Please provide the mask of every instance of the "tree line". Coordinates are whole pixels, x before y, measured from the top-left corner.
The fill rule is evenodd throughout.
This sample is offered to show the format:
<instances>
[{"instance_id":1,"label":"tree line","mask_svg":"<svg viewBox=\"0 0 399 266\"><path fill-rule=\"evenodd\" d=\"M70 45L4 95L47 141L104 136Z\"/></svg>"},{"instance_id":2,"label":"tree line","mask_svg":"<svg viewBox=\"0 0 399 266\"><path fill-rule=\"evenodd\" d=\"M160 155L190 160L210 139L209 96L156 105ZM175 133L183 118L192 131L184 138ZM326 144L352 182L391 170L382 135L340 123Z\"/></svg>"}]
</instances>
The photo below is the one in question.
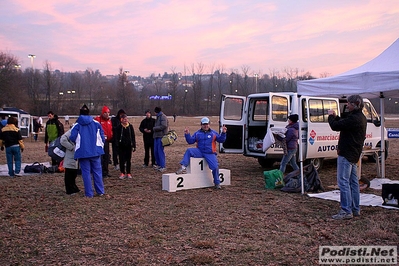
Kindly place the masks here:
<instances>
[{"instance_id":1,"label":"tree line","mask_svg":"<svg viewBox=\"0 0 399 266\"><path fill-rule=\"evenodd\" d=\"M102 106L106 105L110 107L112 115L122 108L130 115L143 115L145 110L160 106L167 115L218 115L221 94L230 94L246 96L251 93L272 92L296 92L296 80L314 79L311 73L292 68L287 68L280 71L274 69L270 70L268 74L256 73L247 66L243 66L239 69L227 69L222 65L213 65L206 67L201 63L191 64L183 67L183 71L176 71L176 67L172 67L169 73L155 75L155 74L145 77L130 75L129 71L120 68L117 75L108 76L102 75L100 71L88 68L84 71L64 72L53 70L49 61L44 61L42 70L31 67L21 71L17 57L8 53L0 52L0 83L1 107L16 107L24 110L34 115L45 115L50 110L60 115L77 115L81 106L85 103L90 109L92 114L100 114ZM328 77L328 72L320 75Z\"/></svg>"}]
</instances>

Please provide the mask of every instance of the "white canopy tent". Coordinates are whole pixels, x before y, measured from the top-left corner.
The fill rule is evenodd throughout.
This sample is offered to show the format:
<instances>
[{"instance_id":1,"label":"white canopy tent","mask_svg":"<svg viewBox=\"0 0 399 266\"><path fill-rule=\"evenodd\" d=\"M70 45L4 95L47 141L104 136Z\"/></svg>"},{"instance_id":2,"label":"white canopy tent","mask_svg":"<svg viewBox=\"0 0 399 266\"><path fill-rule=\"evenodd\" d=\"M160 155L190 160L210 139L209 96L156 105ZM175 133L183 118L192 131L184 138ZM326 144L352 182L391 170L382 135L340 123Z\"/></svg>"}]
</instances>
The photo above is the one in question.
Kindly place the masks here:
<instances>
[{"instance_id":1,"label":"white canopy tent","mask_svg":"<svg viewBox=\"0 0 399 266\"><path fill-rule=\"evenodd\" d=\"M384 154L385 149L384 132L384 97L399 97L399 38L396 41L378 56L365 64L336 76L318 79L299 81L297 83L297 91L299 95L341 97L356 94L366 98L380 98L381 131L382 140L381 141L381 154ZM385 157L381 155L381 177L385 179Z\"/></svg>"}]
</instances>

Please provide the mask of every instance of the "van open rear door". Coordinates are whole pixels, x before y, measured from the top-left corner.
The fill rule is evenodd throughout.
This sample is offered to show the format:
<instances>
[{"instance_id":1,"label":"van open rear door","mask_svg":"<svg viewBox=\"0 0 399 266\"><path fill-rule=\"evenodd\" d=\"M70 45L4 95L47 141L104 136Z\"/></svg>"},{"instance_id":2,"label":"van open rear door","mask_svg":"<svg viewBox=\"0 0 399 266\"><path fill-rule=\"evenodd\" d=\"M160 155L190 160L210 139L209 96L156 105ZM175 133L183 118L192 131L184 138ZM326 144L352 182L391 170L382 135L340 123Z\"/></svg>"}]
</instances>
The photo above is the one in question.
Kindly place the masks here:
<instances>
[{"instance_id":1,"label":"van open rear door","mask_svg":"<svg viewBox=\"0 0 399 266\"><path fill-rule=\"evenodd\" d=\"M25 138L29 137L30 129L30 117L32 117L28 114L20 114L20 117L19 126L22 137Z\"/></svg>"},{"instance_id":2,"label":"van open rear door","mask_svg":"<svg viewBox=\"0 0 399 266\"><path fill-rule=\"evenodd\" d=\"M245 119L245 113L246 97L242 96L230 95L222 95L221 105L220 110L220 117L219 121L220 123L219 128L223 125L227 126L227 137L225 142L219 145L219 151L222 153L244 153L244 141Z\"/></svg>"}]
</instances>

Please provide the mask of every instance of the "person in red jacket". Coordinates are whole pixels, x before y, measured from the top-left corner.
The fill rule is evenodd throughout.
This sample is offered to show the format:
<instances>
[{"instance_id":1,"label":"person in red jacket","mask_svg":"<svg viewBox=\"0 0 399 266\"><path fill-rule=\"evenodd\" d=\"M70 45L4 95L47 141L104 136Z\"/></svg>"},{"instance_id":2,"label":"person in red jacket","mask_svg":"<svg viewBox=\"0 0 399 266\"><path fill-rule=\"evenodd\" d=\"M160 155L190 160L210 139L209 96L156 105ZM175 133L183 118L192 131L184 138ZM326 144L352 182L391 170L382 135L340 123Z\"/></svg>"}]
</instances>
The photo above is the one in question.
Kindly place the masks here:
<instances>
[{"instance_id":1,"label":"person in red jacket","mask_svg":"<svg viewBox=\"0 0 399 266\"><path fill-rule=\"evenodd\" d=\"M102 111L101 115L96 117L95 120L99 122L101 125L104 132L105 139L104 148L104 153L101 158L102 168L102 172L103 178L112 176L109 173L108 167L110 159L110 150L109 146L112 141L113 135L112 127L112 123L110 117L110 109L106 106L102 107Z\"/></svg>"}]
</instances>

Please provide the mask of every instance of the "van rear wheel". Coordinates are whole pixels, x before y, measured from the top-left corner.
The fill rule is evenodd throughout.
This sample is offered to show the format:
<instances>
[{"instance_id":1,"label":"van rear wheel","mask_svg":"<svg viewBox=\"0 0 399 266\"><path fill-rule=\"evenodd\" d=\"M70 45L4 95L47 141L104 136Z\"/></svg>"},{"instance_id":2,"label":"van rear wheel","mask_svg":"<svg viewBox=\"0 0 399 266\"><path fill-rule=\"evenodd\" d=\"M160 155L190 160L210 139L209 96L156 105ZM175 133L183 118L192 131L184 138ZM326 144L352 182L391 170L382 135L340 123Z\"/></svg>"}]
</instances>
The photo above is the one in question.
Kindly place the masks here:
<instances>
[{"instance_id":1,"label":"van rear wheel","mask_svg":"<svg viewBox=\"0 0 399 266\"><path fill-rule=\"evenodd\" d=\"M268 159L261 157L256 158L258 159L258 163L264 168L272 168L274 163L275 163L275 160L271 159Z\"/></svg>"},{"instance_id":2,"label":"van rear wheel","mask_svg":"<svg viewBox=\"0 0 399 266\"><path fill-rule=\"evenodd\" d=\"M308 164L313 164L314 168L318 171L322 169L324 158L312 158L314 159L306 160L305 164L307 165Z\"/></svg>"}]
</instances>

